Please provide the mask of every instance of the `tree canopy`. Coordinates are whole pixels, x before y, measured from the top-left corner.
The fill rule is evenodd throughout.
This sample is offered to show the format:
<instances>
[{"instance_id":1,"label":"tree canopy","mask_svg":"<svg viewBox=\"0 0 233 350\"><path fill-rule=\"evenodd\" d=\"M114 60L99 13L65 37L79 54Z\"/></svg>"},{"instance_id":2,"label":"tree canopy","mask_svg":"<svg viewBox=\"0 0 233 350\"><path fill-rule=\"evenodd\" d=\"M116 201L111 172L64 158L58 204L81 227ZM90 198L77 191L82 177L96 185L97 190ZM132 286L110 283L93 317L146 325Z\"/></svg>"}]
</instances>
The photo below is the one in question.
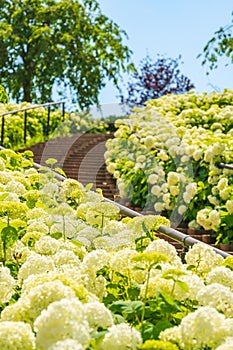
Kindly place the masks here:
<instances>
[{"instance_id":1,"label":"tree canopy","mask_svg":"<svg viewBox=\"0 0 233 350\"><path fill-rule=\"evenodd\" d=\"M82 108L98 103L98 94L105 85L108 78L117 86L122 72L130 71L132 67L130 61L131 51L124 42L128 35L118 25L102 13L97 0L0 0L0 82L6 89L10 97L18 101L39 102L44 102L51 99L54 84L60 88L61 96L66 89L71 89L74 93L75 99Z\"/></svg>"},{"instance_id":2,"label":"tree canopy","mask_svg":"<svg viewBox=\"0 0 233 350\"><path fill-rule=\"evenodd\" d=\"M230 63L228 62L233 63L233 31L232 33L233 25L233 20L232 18L232 23L223 27L221 27L216 31L215 32L212 38L208 41L203 50L203 53L199 54L198 57L203 57L202 65L209 65L210 70L216 69L218 66L218 62L221 57L223 57L227 58L228 63L225 64L227 65ZM233 11L232 14L233 16Z\"/></svg>"},{"instance_id":3,"label":"tree canopy","mask_svg":"<svg viewBox=\"0 0 233 350\"><path fill-rule=\"evenodd\" d=\"M145 58L140 61L139 68L132 73L126 89L128 94L128 96L121 95L121 102L129 107L142 106L149 100L158 98L164 95L171 94L180 94L185 93L194 88L194 86L190 79L183 75L179 69L179 65L181 62L181 56L175 59L158 55L157 60L153 61L148 54Z\"/></svg>"}]
</instances>

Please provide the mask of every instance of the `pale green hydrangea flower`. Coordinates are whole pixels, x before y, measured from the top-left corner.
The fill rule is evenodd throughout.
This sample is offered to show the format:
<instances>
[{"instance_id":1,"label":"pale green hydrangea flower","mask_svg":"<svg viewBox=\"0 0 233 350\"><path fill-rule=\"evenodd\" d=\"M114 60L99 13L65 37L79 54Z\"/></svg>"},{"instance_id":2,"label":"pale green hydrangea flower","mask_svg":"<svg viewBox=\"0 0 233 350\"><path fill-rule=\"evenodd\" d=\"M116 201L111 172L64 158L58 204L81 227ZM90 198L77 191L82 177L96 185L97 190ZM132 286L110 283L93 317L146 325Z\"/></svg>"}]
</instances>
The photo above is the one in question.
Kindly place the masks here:
<instances>
[{"instance_id":1,"label":"pale green hydrangea flower","mask_svg":"<svg viewBox=\"0 0 233 350\"><path fill-rule=\"evenodd\" d=\"M35 341L35 337L29 324L23 323L25 322L18 322L2 321L4 322L0 322L0 349L5 350L32 350L36 349Z\"/></svg>"},{"instance_id":2,"label":"pale green hydrangea flower","mask_svg":"<svg viewBox=\"0 0 233 350\"><path fill-rule=\"evenodd\" d=\"M75 340L85 347L88 347L90 340L89 331L89 327L88 323L85 319L85 316L83 304L76 298L74 299L63 299L50 304L46 310L43 310L39 317L35 320L34 325L34 329L36 333L36 341L37 347L43 350L47 350L51 346L58 341L64 340L68 338Z\"/></svg>"}]
</instances>

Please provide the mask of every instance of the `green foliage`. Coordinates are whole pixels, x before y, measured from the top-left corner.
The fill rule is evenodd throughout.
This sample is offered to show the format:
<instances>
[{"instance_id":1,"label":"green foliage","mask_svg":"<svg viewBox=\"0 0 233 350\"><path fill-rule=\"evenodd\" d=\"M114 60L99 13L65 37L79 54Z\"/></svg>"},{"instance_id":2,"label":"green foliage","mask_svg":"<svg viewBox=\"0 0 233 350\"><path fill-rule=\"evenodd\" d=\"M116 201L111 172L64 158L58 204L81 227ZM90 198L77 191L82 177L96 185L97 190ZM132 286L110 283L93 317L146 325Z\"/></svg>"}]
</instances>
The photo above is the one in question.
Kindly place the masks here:
<instances>
[{"instance_id":1,"label":"green foliage","mask_svg":"<svg viewBox=\"0 0 233 350\"><path fill-rule=\"evenodd\" d=\"M73 97L81 107L87 107L93 104L98 104L98 93L105 85L105 78L109 79L117 86L121 72L129 71L132 65L129 61L131 53L129 49L123 42L127 34L115 23L102 13L98 1L94 0L83 1L73 0L69 1L63 0L47 0L42 2L38 0L15 0L11 3L7 0L0 0L1 11L0 16L0 77L11 97L18 101L37 102L51 100L53 86L59 86L58 93L64 97L64 91L71 90Z\"/></svg>"},{"instance_id":2,"label":"green foliage","mask_svg":"<svg viewBox=\"0 0 233 350\"><path fill-rule=\"evenodd\" d=\"M4 104L8 102L9 99L7 94L5 90L1 84L0 87L0 103L4 103Z\"/></svg>"},{"instance_id":3,"label":"green foliage","mask_svg":"<svg viewBox=\"0 0 233 350\"><path fill-rule=\"evenodd\" d=\"M221 27L217 30L215 32L213 36L207 43L204 48L202 53L197 56L202 58L203 56L202 65L208 65L211 70L218 68L218 62L224 55L227 61L226 65L233 62L233 35L232 37L233 19L232 23L223 27ZM209 74L209 72L206 73Z\"/></svg>"}]
</instances>

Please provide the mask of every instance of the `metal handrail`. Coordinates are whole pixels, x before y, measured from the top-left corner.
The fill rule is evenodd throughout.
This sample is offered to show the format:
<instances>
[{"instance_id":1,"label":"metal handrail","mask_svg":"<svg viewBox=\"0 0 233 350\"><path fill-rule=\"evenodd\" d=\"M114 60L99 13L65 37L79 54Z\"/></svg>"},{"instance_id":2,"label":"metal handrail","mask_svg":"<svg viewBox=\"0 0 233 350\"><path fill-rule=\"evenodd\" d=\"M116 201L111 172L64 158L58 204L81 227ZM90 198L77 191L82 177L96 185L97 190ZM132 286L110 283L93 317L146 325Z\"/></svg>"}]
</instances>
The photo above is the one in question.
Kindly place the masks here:
<instances>
[{"instance_id":1,"label":"metal handrail","mask_svg":"<svg viewBox=\"0 0 233 350\"><path fill-rule=\"evenodd\" d=\"M163 225L162 225L158 228L158 232L182 244L184 248L186 248L194 245L195 244L200 243L200 240L198 240L190 236L172 228L167 227ZM120 209L121 214L130 217L143 217L144 215L133 210L121 204L104 197L104 201L115 205ZM218 254L225 258L229 256L231 256L232 255L219 249L211 246L212 249ZM63 181L68 178L52 170L48 169L48 171L51 171L59 181ZM33 165L37 170L44 167L39 164L34 162ZM202 243L207 245L206 243L202 242Z\"/></svg>"},{"instance_id":2,"label":"metal handrail","mask_svg":"<svg viewBox=\"0 0 233 350\"><path fill-rule=\"evenodd\" d=\"M187 248L194 245L195 244L200 243L200 240L198 240L190 236L172 228L167 227L163 225L162 225L156 230L160 233L182 244L184 248ZM121 204L104 197L104 201L115 205L120 209L121 214L130 217L143 217L144 215L133 210ZM46 171L51 172L53 173L57 180L62 181L66 180L67 178L51 169L47 169ZM218 254L225 258L229 256L231 256L232 255L212 246L210 247ZM33 167L39 170L40 169L45 167L35 162L34 162ZM1 146L0 145L0 150L4 150L5 148ZM202 244L206 244L207 245L206 243L202 242Z\"/></svg>"},{"instance_id":3,"label":"metal handrail","mask_svg":"<svg viewBox=\"0 0 233 350\"><path fill-rule=\"evenodd\" d=\"M233 170L233 165L227 164L221 162L217 164L220 168L225 168L226 169Z\"/></svg>"},{"instance_id":4,"label":"metal handrail","mask_svg":"<svg viewBox=\"0 0 233 350\"><path fill-rule=\"evenodd\" d=\"M46 136L48 136L50 131L50 111L51 111L50 107L53 105L57 105L61 104L62 106L62 121L64 121L65 113L65 101L60 101L58 102L49 102L47 103L34 105L15 110L10 111L0 114L1 119L2 117L1 134L1 146L3 146L4 140L4 132L5 120L5 116L14 114L20 112L24 112L24 144L26 144L27 132L27 111L32 109L36 109L42 107L48 107L47 123L46 132Z\"/></svg>"}]
</instances>

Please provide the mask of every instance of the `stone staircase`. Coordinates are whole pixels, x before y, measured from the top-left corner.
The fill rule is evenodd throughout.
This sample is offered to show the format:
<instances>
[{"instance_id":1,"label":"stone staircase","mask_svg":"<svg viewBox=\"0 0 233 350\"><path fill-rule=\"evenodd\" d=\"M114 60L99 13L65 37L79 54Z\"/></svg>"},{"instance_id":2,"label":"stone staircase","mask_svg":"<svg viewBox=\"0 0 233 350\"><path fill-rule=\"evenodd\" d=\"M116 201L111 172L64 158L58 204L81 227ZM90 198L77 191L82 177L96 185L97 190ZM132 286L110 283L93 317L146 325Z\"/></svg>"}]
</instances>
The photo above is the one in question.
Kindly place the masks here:
<instances>
[{"instance_id":1,"label":"stone staircase","mask_svg":"<svg viewBox=\"0 0 233 350\"><path fill-rule=\"evenodd\" d=\"M34 161L41 165L46 165L46 159L53 158L57 160L55 166L63 169L67 177L75 179L79 181L85 186L89 183L93 183L92 189L101 188L103 192L104 197L114 200L116 193L116 182L107 171L104 158L104 154L106 150L105 144L108 138L113 138L113 134L97 134L88 133L84 134L76 134L71 137L60 137L55 139L51 139L46 142L39 143L33 146L18 150L21 152L26 150L31 150L34 154Z\"/></svg>"}]
</instances>

